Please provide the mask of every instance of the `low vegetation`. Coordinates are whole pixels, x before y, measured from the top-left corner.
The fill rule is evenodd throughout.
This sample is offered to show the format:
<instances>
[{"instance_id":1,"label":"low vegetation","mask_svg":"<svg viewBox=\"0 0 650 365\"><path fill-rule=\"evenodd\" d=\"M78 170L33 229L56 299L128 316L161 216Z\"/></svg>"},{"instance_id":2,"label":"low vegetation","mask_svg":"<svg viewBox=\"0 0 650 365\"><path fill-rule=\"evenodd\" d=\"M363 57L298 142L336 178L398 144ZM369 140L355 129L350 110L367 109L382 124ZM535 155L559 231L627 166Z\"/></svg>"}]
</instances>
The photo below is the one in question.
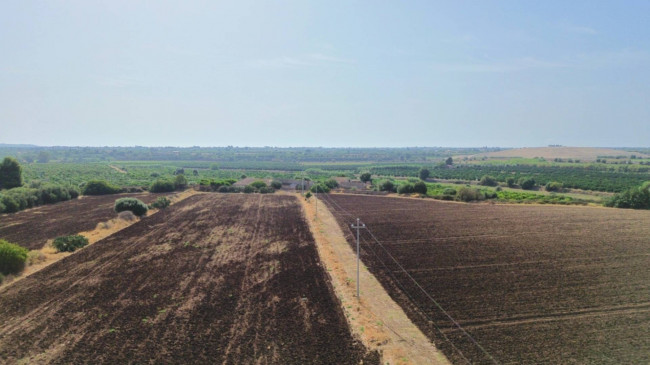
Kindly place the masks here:
<instances>
[{"instance_id":1,"label":"low vegetation","mask_svg":"<svg viewBox=\"0 0 650 365\"><path fill-rule=\"evenodd\" d=\"M158 179L152 184L150 188L150 192L157 193L172 192L176 190L176 186L173 181L166 179Z\"/></svg>"},{"instance_id":2,"label":"low vegetation","mask_svg":"<svg viewBox=\"0 0 650 365\"><path fill-rule=\"evenodd\" d=\"M140 217L146 214L148 210L148 205L136 198L121 198L116 200L114 206L114 210L118 213L125 211L130 211L136 216Z\"/></svg>"},{"instance_id":3,"label":"low vegetation","mask_svg":"<svg viewBox=\"0 0 650 365\"><path fill-rule=\"evenodd\" d=\"M171 201L166 197L158 197L150 206L155 209L164 209L168 207L171 203Z\"/></svg>"},{"instance_id":4,"label":"low vegetation","mask_svg":"<svg viewBox=\"0 0 650 365\"><path fill-rule=\"evenodd\" d=\"M87 238L81 235L70 235L68 236L64 236L58 237L54 239L53 244L54 248L59 252L73 252L77 249L86 246L89 242Z\"/></svg>"},{"instance_id":5,"label":"low vegetation","mask_svg":"<svg viewBox=\"0 0 650 365\"><path fill-rule=\"evenodd\" d=\"M616 195L605 203L606 206L620 208L643 209L650 209L650 182L647 182L639 187L629 189L621 193Z\"/></svg>"},{"instance_id":6,"label":"low vegetation","mask_svg":"<svg viewBox=\"0 0 650 365\"><path fill-rule=\"evenodd\" d=\"M76 199L79 195L79 191L73 187L66 187L48 184L43 186L35 187L20 187L2 191L0 194L0 213L12 213L42 205L55 203L72 199Z\"/></svg>"},{"instance_id":7,"label":"low vegetation","mask_svg":"<svg viewBox=\"0 0 650 365\"><path fill-rule=\"evenodd\" d=\"M86 183L83 189L83 195L101 195L116 194L122 192L121 188L114 186L105 181L101 180L91 180Z\"/></svg>"},{"instance_id":8,"label":"low vegetation","mask_svg":"<svg viewBox=\"0 0 650 365\"><path fill-rule=\"evenodd\" d=\"M3 276L16 274L23 270L28 256L29 250L18 245L9 242L5 240L0 239L0 272Z\"/></svg>"}]
</instances>

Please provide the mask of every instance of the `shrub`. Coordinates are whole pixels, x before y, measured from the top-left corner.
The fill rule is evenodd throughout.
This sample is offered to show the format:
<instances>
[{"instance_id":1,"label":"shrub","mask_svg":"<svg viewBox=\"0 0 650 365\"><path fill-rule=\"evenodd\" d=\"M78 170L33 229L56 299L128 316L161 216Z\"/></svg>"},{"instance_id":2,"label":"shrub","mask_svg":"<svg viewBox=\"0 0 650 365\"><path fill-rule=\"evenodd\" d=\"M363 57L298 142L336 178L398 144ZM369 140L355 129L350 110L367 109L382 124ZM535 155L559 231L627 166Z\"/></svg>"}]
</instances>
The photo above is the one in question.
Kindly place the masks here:
<instances>
[{"instance_id":1,"label":"shrub","mask_svg":"<svg viewBox=\"0 0 650 365\"><path fill-rule=\"evenodd\" d=\"M382 182L381 182L379 186L380 191L382 191L395 192L396 190L395 184L391 181L390 180L386 180Z\"/></svg>"},{"instance_id":2,"label":"shrub","mask_svg":"<svg viewBox=\"0 0 650 365\"><path fill-rule=\"evenodd\" d=\"M260 194L264 194L273 193L276 191L271 187L263 187L258 190Z\"/></svg>"},{"instance_id":3,"label":"shrub","mask_svg":"<svg viewBox=\"0 0 650 365\"><path fill-rule=\"evenodd\" d=\"M127 211L120 212L118 215L118 219L129 222L136 220L137 218L133 213L133 212L127 210Z\"/></svg>"},{"instance_id":4,"label":"shrub","mask_svg":"<svg viewBox=\"0 0 650 365\"><path fill-rule=\"evenodd\" d=\"M0 197L0 213L6 212L5 211L6 208L2 201L2 197Z\"/></svg>"},{"instance_id":5,"label":"shrub","mask_svg":"<svg viewBox=\"0 0 650 365\"><path fill-rule=\"evenodd\" d=\"M46 255L39 251L29 251L27 255L26 264L28 266L37 264L42 262L46 260Z\"/></svg>"},{"instance_id":6,"label":"shrub","mask_svg":"<svg viewBox=\"0 0 650 365\"><path fill-rule=\"evenodd\" d=\"M312 196L311 192L308 191L305 195L305 198L308 199Z\"/></svg>"},{"instance_id":7,"label":"shrub","mask_svg":"<svg viewBox=\"0 0 650 365\"><path fill-rule=\"evenodd\" d=\"M122 198L115 201L114 209L118 213L125 211L130 211L134 214L139 217L144 215L148 212L148 207L145 203L138 199L134 198Z\"/></svg>"},{"instance_id":8,"label":"shrub","mask_svg":"<svg viewBox=\"0 0 650 365\"><path fill-rule=\"evenodd\" d=\"M78 248L84 247L89 243L87 238L83 236L79 235L72 235L68 236L63 236L55 238L53 245L58 252L74 252Z\"/></svg>"},{"instance_id":9,"label":"shrub","mask_svg":"<svg viewBox=\"0 0 650 365\"><path fill-rule=\"evenodd\" d=\"M363 172L360 176L360 180L363 182L370 182L372 179L372 175L368 172L364 173Z\"/></svg>"},{"instance_id":10,"label":"shrub","mask_svg":"<svg viewBox=\"0 0 650 365\"><path fill-rule=\"evenodd\" d=\"M4 213L12 213L16 212L20 210L20 206L17 201L13 198L5 195L1 197L1 202L4 207L3 210Z\"/></svg>"},{"instance_id":11,"label":"shrub","mask_svg":"<svg viewBox=\"0 0 650 365\"><path fill-rule=\"evenodd\" d=\"M339 183L334 179L330 179L326 181L325 180L324 185L325 185L331 189L334 189L339 187Z\"/></svg>"},{"instance_id":12,"label":"shrub","mask_svg":"<svg viewBox=\"0 0 650 365\"><path fill-rule=\"evenodd\" d=\"M457 192L455 189L451 188L446 188L443 190L443 194L445 195L449 195L454 196L458 193Z\"/></svg>"},{"instance_id":13,"label":"shrub","mask_svg":"<svg viewBox=\"0 0 650 365\"><path fill-rule=\"evenodd\" d=\"M255 191L255 188L253 186L249 185L247 185L246 187L245 185L243 192L247 194L252 193L256 192Z\"/></svg>"},{"instance_id":14,"label":"shrub","mask_svg":"<svg viewBox=\"0 0 650 365\"><path fill-rule=\"evenodd\" d=\"M150 192L158 193L167 192L171 192L175 190L175 186L173 182L167 179L158 179L152 184L150 188Z\"/></svg>"},{"instance_id":15,"label":"shrub","mask_svg":"<svg viewBox=\"0 0 650 365\"><path fill-rule=\"evenodd\" d=\"M164 209L168 207L171 203L171 201L166 197L158 197L151 205L152 208L159 209Z\"/></svg>"},{"instance_id":16,"label":"shrub","mask_svg":"<svg viewBox=\"0 0 650 365\"><path fill-rule=\"evenodd\" d=\"M640 187L632 188L616 195L609 200L605 202L605 206L621 208L644 209L650 209L650 183L645 183Z\"/></svg>"},{"instance_id":17,"label":"shrub","mask_svg":"<svg viewBox=\"0 0 650 365\"><path fill-rule=\"evenodd\" d=\"M267 187L267 185L264 181L258 180L259 181L255 181L249 184L249 186L253 187L255 189L259 189L265 187Z\"/></svg>"},{"instance_id":18,"label":"shrub","mask_svg":"<svg viewBox=\"0 0 650 365\"><path fill-rule=\"evenodd\" d=\"M427 186L424 182L420 181L413 184L413 189L415 193L424 194L426 194L428 189L427 190Z\"/></svg>"},{"instance_id":19,"label":"shrub","mask_svg":"<svg viewBox=\"0 0 650 365\"><path fill-rule=\"evenodd\" d=\"M419 177L421 180L425 180L429 178L430 174L430 171L427 169L423 168L419 170Z\"/></svg>"},{"instance_id":20,"label":"shrub","mask_svg":"<svg viewBox=\"0 0 650 365\"><path fill-rule=\"evenodd\" d=\"M522 178L519 180L519 184L522 189L528 190L532 189L535 185L536 183L534 179L532 178Z\"/></svg>"},{"instance_id":21,"label":"shrub","mask_svg":"<svg viewBox=\"0 0 650 365\"><path fill-rule=\"evenodd\" d=\"M272 188L277 190L282 188L282 182L275 180L273 181L272 181L270 185Z\"/></svg>"},{"instance_id":22,"label":"shrub","mask_svg":"<svg viewBox=\"0 0 650 365\"><path fill-rule=\"evenodd\" d=\"M414 192L414 187L412 184L408 183L404 184L402 184L397 188L397 192L400 194L410 194Z\"/></svg>"},{"instance_id":23,"label":"shrub","mask_svg":"<svg viewBox=\"0 0 650 365\"><path fill-rule=\"evenodd\" d=\"M182 190L186 188L188 184L188 182L184 175L182 174L178 174L175 178L174 182L174 186L176 190Z\"/></svg>"},{"instance_id":24,"label":"shrub","mask_svg":"<svg viewBox=\"0 0 650 365\"><path fill-rule=\"evenodd\" d=\"M479 183L480 185L487 186L494 186L498 185L497 180L493 177L488 175L484 175L481 179Z\"/></svg>"},{"instance_id":25,"label":"shrub","mask_svg":"<svg viewBox=\"0 0 650 365\"><path fill-rule=\"evenodd\" d=\"M85 184L83 191L83 195L103 195L120 193L121 189L117 187L110 185L108 182L100 180L91 180Z\"/></svg>"},{"instance_id":26,"label":"shrub","mask_svg":"<svg viewBox=\"0 0 650 365\"><path fill-rule=\"evenodd\" d=\"M509 177L505 179L507 186L512 188L513 187L515 186L515 179L513 177Z\"/></svg>"},{"instance_id":27,"label":"shrub","mask_svg":"<svg viewBox=\"0 0 650 365\"><path fill-rule=\"evenodd\" d=\"M324 184L318 183L319 184L314 184L310 189L311 192L320 193L329 193L331 189L330 188L329 186Z\"/></svg>"},{"instance_id":28,"label":"shrub","mask_svg":"<svg viewBox=\"0 0 650 365\"><path fill-rule=\"evenodd\" d=\"M4 240L0 240L0 273L4 275L16 274L24 269L29 250L18 245L8 242Z\"/></svg>"},{"instance_id":29,"label":"shrub","mask_svg":"<svg viewBox=\"0 0 650 365\"><path fill-rule=\"evenodd\" d=\"M458 190L458 191L456 195L456 199L461 201L466 202L481 200L483 199L483 194L478 190L474 188L467 187L463 187Z\"/></svg>"},{"instance_id":30,"label":"shrub","mask_svg":"<svg viewBox=\"0 0 650 365\"><path fill-rule=\"evenodd\" d=\"M563 184L559 182L557 182L553 181L555 182L550 182L546 184L545 189L546 191L553 192L557 192L562 190L563 188Z\"/></svg>"}]
</instances>

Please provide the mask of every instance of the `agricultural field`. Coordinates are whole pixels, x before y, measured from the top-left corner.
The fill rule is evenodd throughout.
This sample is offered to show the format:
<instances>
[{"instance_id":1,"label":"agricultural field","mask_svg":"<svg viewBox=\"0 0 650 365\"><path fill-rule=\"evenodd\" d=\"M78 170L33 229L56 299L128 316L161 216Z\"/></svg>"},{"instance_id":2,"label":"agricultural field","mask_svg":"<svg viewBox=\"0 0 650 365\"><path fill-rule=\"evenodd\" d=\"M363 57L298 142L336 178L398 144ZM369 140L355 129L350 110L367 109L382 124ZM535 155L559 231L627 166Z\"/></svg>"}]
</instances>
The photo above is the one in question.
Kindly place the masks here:
<instances>
[{"instance_id":1,"label":"agricultural field","mask_svg":"<svg viewBox=\"0 0 650 365\"><path fill-rule=\"evenodd\" d=\"M182 363L339 364L378 363L378 353L369 353L352 336L341 309L319 260L313 240L296 197L287 195L199 194L187 198L29 276L0 290L0 363Z\"/></svg>"},{"instance_id":2,"label":"agricultural field","mask_svg":"<svg viewBox=\"0 0 650 365\"><path fill-rule=\"evenodd\" d=\"M127 197L137 198L148 204L152 203L160 196L170 196L167 194L137 193L139 194L124 194L93 196L88 196L51 205L46 205L11 214L0 214L0 238L4 239L22 246L31 250L42 248L48 240L61 236L73 234L94 229L98 223L103 222L115 217L114 204L117 199Z\"/></svg>"},{"instance_id":3,"label":"agricultural field","mask_svg":"<svg viewBox=\"0 0 650 365\"><path fill-rule=\"evenodd\" d=\"M349 226L359 216L372 233L362 230L362 260L412 319L454 363L493 363L555 364L562 363L588 363L611 364L650 363L650 212L594 207L473 204L375 196L332 194L322 196L353 244L353 233ZM439 308L444 309L469 335L464 334ZM472 339L486 350L481 350Z\"/></svg>"},{"instance_id":4,"label":"agricultural field","mask_svg":"<svg viewBox=\"0 0 650 365\"><path fill-rule=\"evenodd\" d=\"M641 157L646 157L648 156L640 152L631 152L623 150L608 148L582 147L533 147L529 148L523 148L507 149L500 151L493 151L485 153L478 153L475 157L502 158L535 158L540 157L552 160L556 158L567 159L578 159L586 161L594 161L602 156L628 156L635 155Z\"/></svg>"}]
</instances>

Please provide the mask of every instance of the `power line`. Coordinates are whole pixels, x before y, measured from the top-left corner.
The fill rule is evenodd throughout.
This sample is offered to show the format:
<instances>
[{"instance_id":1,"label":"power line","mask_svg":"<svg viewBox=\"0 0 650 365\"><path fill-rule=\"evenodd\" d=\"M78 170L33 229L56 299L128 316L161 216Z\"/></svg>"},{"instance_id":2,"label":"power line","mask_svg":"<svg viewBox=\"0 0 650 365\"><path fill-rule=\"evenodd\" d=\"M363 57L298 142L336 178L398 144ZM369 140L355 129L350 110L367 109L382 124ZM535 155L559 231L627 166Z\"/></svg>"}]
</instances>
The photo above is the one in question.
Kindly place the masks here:
<instances>
[{"instance_id":1,"label":"power line","mask_svg":"<svg viewBox=\"0 0 650 365\"><path fill-rule=\"evenodd\" d=\"M377 238L370 229L366 227L367 231L373 239L384 251L390 258L422 292L425 296L429 298L432 302L455 326L495 364L498 364L497 360L466 331L428 292L423 288L417 280L410 275L410 274L384 246ZM331 202L349 215L352 216L349 212L344 209L330 197L328 197L329 201ZM411 296L407 294L415 304L416 303ZM378 258L381 263L389 270L383 262ZM463 356L468 362L467 358ZM396 277L395 280L399 281ZM405 288L402 289L406 292Z\"/></svg>"}]
</instances>

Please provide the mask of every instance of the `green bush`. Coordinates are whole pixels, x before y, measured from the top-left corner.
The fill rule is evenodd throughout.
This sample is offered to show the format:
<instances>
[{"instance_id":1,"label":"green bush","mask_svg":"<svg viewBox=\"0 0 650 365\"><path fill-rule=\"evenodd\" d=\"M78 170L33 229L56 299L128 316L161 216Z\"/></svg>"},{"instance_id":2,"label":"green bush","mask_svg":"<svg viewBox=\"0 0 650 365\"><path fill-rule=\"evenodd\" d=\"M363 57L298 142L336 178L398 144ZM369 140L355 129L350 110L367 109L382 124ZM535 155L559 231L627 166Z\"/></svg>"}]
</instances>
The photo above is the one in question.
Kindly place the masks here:
<instances>
[{"instance_id":1,"label":"green bush","mask_svg":"<svg viewBox=\"0 0 650 365\"><path fill-rule=\"evenodd\" d=\"M372 178L372 175L368 172L364 173L363 172L360 176L360 180L363 182L371 182Z\"/></svg>"},{"instance_id":2,"label":"green bush","mask_svg":"<svg viewBox=\"0 0 650 365\"><path fill-rule=\"evenodd\" d=\"M506 181L507 186L511 188L515 186L515 178L511 177L507 177L505 181Z\"/></svg>"},{"instance_id":3,"label":"green bush","mask_svg":"<svg viewBox=\"0 0 650 365\"><path fill-rule=\"evenodd\" d=\"M151 186L149 190L154 193L172 192L175 190L175 186L173 182L167 179L157 179Z\"/></svg>"},{"instance_id":4,"label":"green bush","mask_svg":"<svg viewBox=\"0 0 650 365\"><path fill-rule=\"evenodd\" d=\"M145 215L148 211L148 207L145 203L138 199L134 198L121 198L115 201L114 210L118 213L125 211L130 211L134 213L138 217Z\"/></svg>"},{"instance_id":5,"label":"green bush","mask_svg":"<svg viewBox=\"0 0 650 365\"><path fill-rule=\"evenodd\" d=\"M120 188L110 185L108 182L100 180L91 180L86 183L83 190L83 195L103 195L120 193L122 191Z\"/></svg>"},{"instance_id":6,"label":"green bush","mask_svg":"<svg viewBox=\"0 0 650 365\"><path fill-rule=\"evenodd\" d=\"M328 180L324 182L324 186L325 185L331 189L334 189L339 187L339 183L334 179L328 179Z\"/></svg>"},{"instance_id":7,"label":"green bush","mask_svg":"<svg viewBox=\"0 0 650 365\"><path fill-rule=\"evenodd\" d=\"M278 190L282 188L282 182L275 180L271 182L271 187L274 189Z\"/></svg>"},{"instance_id":8,"label":"green bush","mask_svg":"<svg viewBox=\"0 0 650 365\"><path fill-rule=\"evenodd\" d=\"M415 193L424 194L426 194L428 189L427 190L427 186L424 182L420 181L413 184L413 189Z\"/></svg>"},{"instance_id":9,"label":"green bush","mask_svg":"<svg viewBox=\"0 0 650 365\"><path fill-rule=\"evenodd\" d=\"M188 182L184 175L182 174L178 174L175 178L174 182L174 186L176 190L182 190L186 188L188 184Z\"/></svg>"},{"instance_id":10,"label":"green bush","mask_svg":"<svg viewBox=\"0 0 650 365\"><path fill-rule=\"evenodd\" d=\"M445 195L449 195L454 196L458 193L457 192L455 189L451 188L446 188L443 190L443 194Z\"/></svg>"},{"instance_id":11,"label":"green bush","mask_svg":"<svg viewBox=\"0 0 650 365\"><path fill-rule=\"evenodd\" d=\"M562 190L563 189L563 185L562 183L553 181L546 184L545 189L546 191L553 192L557 192Z\"/></svg>"},{"instance_id":12,"label":"green bush","mask_svg":"<svg viewBox=\"0 0 650 365\"><path fill-rule=\"evenodd\" d=\"M424 168L420 169L418 174L420 179L423 180L424 180L428 179L430 175L430 171L427 169Z\"/></svg>"},{"instance_id":13,"label":"green bush","mask_svg":"<svg viewBox=\"0 0 650 365\"><path fill-rule=\"evenodd\" d=\"M264 181L258 180L259 181L255 181L249 184L249 186L253 187L255 189L259 189L265 187L267 187L267 185Z\"/></svg>"},{"instance_id":14,"label":"green bush","mask_svg":"<svg viewBox=\"0 0 650 365\"><path fill-rule=\"evenodd\" d=\"M310 189L311 192L320 193L329 193L331 189L330 188L328 185L327 185L319 183L312 185L312 187Z\"/></svg>"},{"instance_id":15,"label":"green bush","mask_svg":"<svg viewBox=\"0 0 650 365\"><path fill-rule=\"evenodd\" d=\"M152 208L159 209L164 209L168 207L171 203L171 201L166 197L158 197L151 205Z\"/></svg>"},{"instance_id":16,"label":"green bush","mask_svg":"<svg viewBox=\"0 0 650 365\"><path fill-rule=\"evenodd\" d=\"M386 181L381 182L379 186L380 191L396 192L396 188L394 183L393 182L389 180L384 180Z\"/></svg>"},{"instance_id":17,"label":"green bush","mask_svg":"<svg viewBox=\"0 0 650 365\"><path fill-rule=\"evenodd\" d=\"M535 186L536 182L533 178L522 178L519 180L519 184L521 188L525 190L529 190L531 189Z\"/></svg>"},{"instance_id":18,"label":"green bush","mask_svg":"<svg viewBox=\"0 0 650 365\"><path fill-rule=\"evenodd\" d=\"M265 194L274 193L275 191L276 190L271 187L263 187L258 190L260 192L258 193Z\"/></svg>"},{"instance_id":19,"label":"green bush","mask_svg":"<svg viewBox=\"0 0 650 365\"><path fill-rule=\"evenodd\" d=\"M616 195L607 201L603 204L606 206L621 208L642 209L650 209L650 183L645 183L640 187L632 188Z\"/></svg>"},{"instance_id":20,"label":"green bush","mask_svg":"<svg viewBox=\"0 0 650 365\"><path fill-rule=\"evenodd\" d=\"M498 185L498 184L497 180L493 177L488 175L484 175L481 179L479 183L480 185L487 186L494 186Z\"/></svg>"},{"instance_id":21,"label":"green bush","mask_svg":"<svg viewBox=\"0 0 650 365\"><path fill-rule=\"evenodd\" d=\"M18 245L0 239L0 273L4 275L16 274L24 269L29 250Z\"/></svg>"},{"instance_id":22,"label":"green bush","mask_svg":"<svg viewBox=\"0 0 650 365\"><path fill-rule=\"evenodd\" d=\"M78 248L84 247L89 243L87 238L83 236L79 235L72 235L68 236L63 236L55 238L53 245L58 252L74 252Z\"/></svg>"},{"instance_id":23,"label":"green bush","mask_svg":"<svg viewBox=\"0 0 650 365\"><path fill-rule=\"evenodd\" d=\"M402 184L398 186L397 191L400 194L410 194L414 193L414 187L412 184L408 183L404 184Z\"/></svg>"},{"instance_id":24,"label":"green bush","mask_svg":"<svg viewBox=\"0 0 650 365\"><path fill-rule=\"evenodd\" d=\"M256 192L255 191L255 188L253 186L249 185L247 185L246 187L245 185L243 192L247 194L252 193Z\"/></svg>"},{"instance_id":25,"label":"green bush","mask_svg":"<svg viewBox=\"0 0 650 365\"><path fill-rule=\"evenodd\" d=\"M474 188L467 187L463 187L458 190L456 195L456 199L460 201L467 202L482 200L483 198L483 194L478 190Z\"/></svg>"}]
</instances>

